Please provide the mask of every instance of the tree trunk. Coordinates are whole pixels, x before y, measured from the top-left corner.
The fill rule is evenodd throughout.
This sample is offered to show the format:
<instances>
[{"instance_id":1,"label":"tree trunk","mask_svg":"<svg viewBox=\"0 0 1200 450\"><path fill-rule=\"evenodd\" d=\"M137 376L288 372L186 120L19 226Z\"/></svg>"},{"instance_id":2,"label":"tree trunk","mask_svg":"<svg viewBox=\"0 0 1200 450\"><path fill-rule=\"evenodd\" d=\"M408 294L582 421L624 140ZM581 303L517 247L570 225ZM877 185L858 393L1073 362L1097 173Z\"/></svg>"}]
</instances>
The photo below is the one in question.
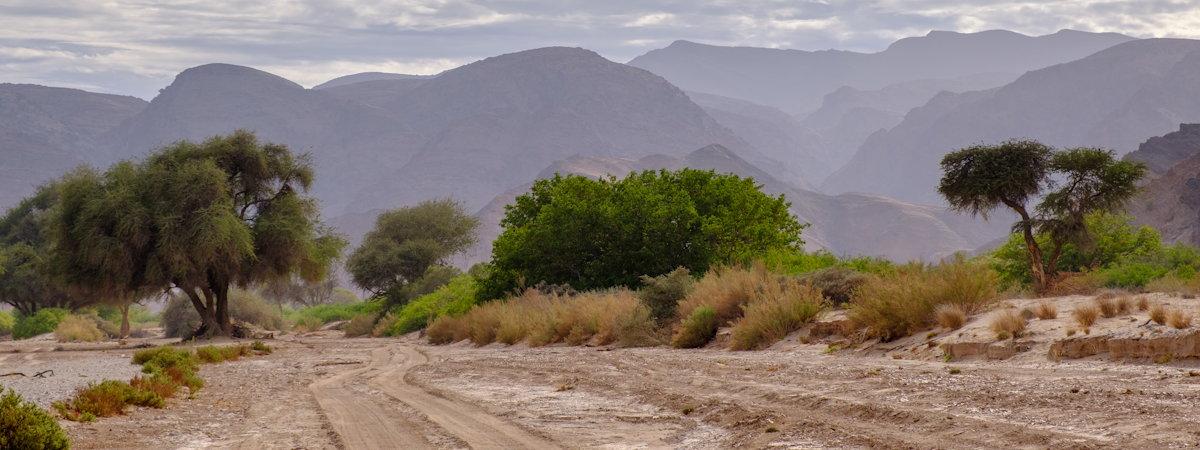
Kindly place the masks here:
<instances>
[{"instance_id":1,"label":"tree trunk","mask_svg":"<svg viewBox=\"0 0 1200 450\"><path fill-rule=\"evenodd\" d=\"M1024 206L1019 204L1006 202L1005 203L1019 213L1022 220L1021 223L1022 232L1027 248L1031 272L1033 278L1035 291L1039 293L1043 293L1049 290L1053 281L1049 277L1044 263L1042 251L1036 241L1032 228L1032 222Z\"/></svg>"},{"instance_id":2,"label":"tree trunk","mask_svg":"<svg viewBox=\"0 0 1200 450\"><path fill-rule=\"evenodd\" d=\"M232 335L233 329L229 313L228 303L229 285L223 285L216 288L216 312L215 316L217 323L220 327L223 335L228 336Z\"/></svg>"},{"instance_id":3,"label":"tree trunk","mask_svg":"<svg viewBox=\"0 0 1200 450\"><path fill-rule=\"evenodd\" d=\"M120 330L120 338L123 339L128 338L130 333L129 315L130 305L128 304L124 304L119 307L122 314L122 322Z\"/></svg>"},{"instance_id":4,"label":"tree trunk","mask_svg":"<svg viewBox=\"0 0 1200 450\"><path fill-rule=\"evenodd\" d=\"M201 320L200 328L195 331L192 337L210 337L215 335L220 329L217 323L212 306L212 300L208 290L204 291L208 300L207 305L198 292L198 288L185 288L184 291L188 296L197 312Z\"/></svg>"}]
</instances>

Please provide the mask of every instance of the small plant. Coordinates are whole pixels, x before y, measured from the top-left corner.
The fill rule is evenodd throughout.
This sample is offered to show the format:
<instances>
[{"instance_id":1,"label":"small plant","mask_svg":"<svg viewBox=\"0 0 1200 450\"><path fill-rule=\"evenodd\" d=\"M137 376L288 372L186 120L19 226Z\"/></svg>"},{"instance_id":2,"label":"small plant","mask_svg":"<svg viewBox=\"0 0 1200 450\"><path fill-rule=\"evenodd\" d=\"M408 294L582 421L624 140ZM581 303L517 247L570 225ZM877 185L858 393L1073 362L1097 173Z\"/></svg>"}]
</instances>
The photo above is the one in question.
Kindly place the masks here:
<instances>
[{"instance_id":1,"label":"small plant","mask_svg":"<svg viewBox=\"0 0 1200 450\"><path fill-rule=\"evenodd\" d=\"M1130 313L1133 306L1133 302L1130 296L1126 295L1121 295L1116 300L1117 311L1118 315L1126 315Z\"/></svg>"},{"instance_id":2,"label":"small plant","mask_svg":"<svg viewBox=\"0 0 1200 450\"><path fill-rule=\"evenodd\" d=\"M1191 314L1179 309L1172 309L1167 315L1167 321L1170 326L1177 329L1185 329L1190 327L1192 322L1192 316Z\"/></svg>"},{"instance_id":3,"label":"small plant","mask_svg":"<svg viewBox=\"0 0 1200 450\"><path fill-rule=\"evenodd\" d=\"M935 318L937 323L942 327L948 330L955 330L962 327L965 323L967 319L967 314L959 304L944 304L938 306L935 310Z\"/></svg>"},{"instance_id":4,"label":"small plant","mask_svg":"<svg viewBox=\"0 0 1200 450\"><path fill-rule=\"evenodd\" d=\"M1035 316L1040 320L1048 320L1057 318L1057 307L1052 303L1046 301L1042 301L1037 304L1033 311Z\"/></svg>"},{"instance_id":5,"label":"small plant","mask_svg":"<svg viewBox=\"0 0 1200 450\"><path fill-rule=\"evenodd\" d=\"M56 450L71 448L68 437L56 420L44 410L32 403L24 401L15 391L0 388L0 449L33 449Z\"/></svg>"},{"instance_id":6,"label":"small plant","mask_svg":"<svg viewBox=\"0 0 1200 450\"><path fill-rule=\"evenodd\" d=\"M1166 307L1161 303L1156 303L1152 306L1151 306L1148 313L1150 320L1160 325L1165 325L1168 317L1168 312Z\"/></svg>"},{"instance_id":7,"label":"small plant","mask_svg":"<svg viewBox=\"0 0 1200 450\"><path fill-rule=\"evenodd\" d=\"M1144 296L1138 296L1137 299L1136 304L1138 311L1146 311L1150 308L1149 302L1147 297L1143 295Z\"/></svg>"},{"instance_id":8,"label":"small plant","mask_svg":"<svg viewBox=\"0 0 1200 450\"><path fill-rule=\"evenodd\" d=\"M868 278L867 274L845 267L829 267L805 274L800 277L801 281L808 283L820 290L824 296L834 305L841 305L849 302L854 293Z\"/></svg>"},{"instance_id":9,"label":"small plant","mask_svg":"<svg viewBox=\"0 0 1200 450\"><path fill-rule=\"evenodd\" d=\"M1026 319L1017 311L1010 309L1006 309L998 312L993 316L989 324L990 329L996 334L998 339L1002 339L1015 338L1019 337L1026 327Z\"/></svg>"},{"instance_id":10,"label":"small plant","mask_svg":"<svg viewBox=\"0 0 1200 450\"><path fill-rule=\"evenodd\" d=\"M249 355L251 350L249 346L242 345L224 346L210 346L201 347L196 349L196 356L202 363L218 363L228 361L234 361L239 359L243 356Z\"/></svg>"},{"instance_id":11,"label":"small plant","mask_svg":"<svg viewBox=\"0 0 1200 450\"><path fill-rule=\"evenodd\" d=\"M1100 306L1094 305L1078 305L1072 312L1072 316L1076 322L1084 329L1088 329L1095 324L1101 314Z\"/></svg>"},{"instance_id":12,"label":"small plant","mask_svg":"<svg viewBox=\"0 0 1200 450\"><path fill-rule=\"evenodd\" d=\"M164 403L164 399L153 392L136 389L128 383L115 380L106 380L99 383L94 383L78 390L74 397L66 401L55 402L53 406L66 419L76 421L83 421L93 417L108 417L124 413L125 406L132 405L162 407Z\"/></svg>"},{"instance_id":13,"label":"small plant","mask_svg":"<svg viewBox=\"0 0 1200 450\"><path fill-rule=\"evenodd\" d=\"M718 327L716 313L712 307L702 306L692 310L691 314L682 322L673 337L671 343L674 348L698 348L708 343L716 334Z\"/></svg>"},{"instance_id":14,"label":"small plant","mask_svg":"<svg viewBox=\"0 0 1200 450\"><path fill-rule=\"evenodd\" d=\"M292 327L294 331L302 333L311 332L319 330L324 324L318 317L306 315L298 316Z\"/></svg>"},{"instance_id":15,"label":"small plant","mask_svg":"<svg viewBox=\"0 0 1200 450\"><path fill-rule=\"evenodd\" d=\"M433 320L426 329L425 333L431 344L438 345L448 344L466 339L468 335L468 330L464 321L460 318L448 316L441 316Z\"/></svg>"},{"instance_id":16,"label":"small plant","mask_svg":"<svg viewBox=\"0 0 1200 450\"><path fill-rule=\"evenodd\" d=\"M653 277L641 276L642 287L637 294L639 299L650 311L653 318L659 323L664 323L675 318L678 304L683 299L691 292L695 283L687 268L680 267L666 274Z\"/></svg>"},{"instance_id":17,"label":"small plant","mask_svg":"<svg viewBox=\"0 0 1200 450\"><path fill-rule=\"evenodd\" d=\"M955 367L951 367L947 370L949 374L954 375L961 374L962 372L961 368Z\"/></svg>"},{"instance_id":18,"label":"small plant","mask_svg":"<svg viewBox=\"0 0 1200 450\"><path fill-rule=\"evenodd\" d=\"M15 317L8 311L0 311L0 336L6 335L10 335L12 331L15 324Z\"/></svg>"},{"instance_id":19,"label":"small plant","mask_svg":"<svg viewBox=\"0 0 1200 450\"><path fill-rule=\"evenodd\" d=\"M1101 315L1106 318L1116 317L1118 314L1118 305L1116 299L1116 295L1111 293L1104 293L1094 298L1094 303L1098 308Z\"/></svg>"},{"instance_id":20,"label":"small plant","mask_svg":"<svg viewBox=\"0 0 1200 450\"><path fill-rule=\"evenodd\" d=\"M250 349L258 353L264 355L273 353L273 348L263 342L259 340L255 340L250 344Z\"/></svg>"}]
</instances>

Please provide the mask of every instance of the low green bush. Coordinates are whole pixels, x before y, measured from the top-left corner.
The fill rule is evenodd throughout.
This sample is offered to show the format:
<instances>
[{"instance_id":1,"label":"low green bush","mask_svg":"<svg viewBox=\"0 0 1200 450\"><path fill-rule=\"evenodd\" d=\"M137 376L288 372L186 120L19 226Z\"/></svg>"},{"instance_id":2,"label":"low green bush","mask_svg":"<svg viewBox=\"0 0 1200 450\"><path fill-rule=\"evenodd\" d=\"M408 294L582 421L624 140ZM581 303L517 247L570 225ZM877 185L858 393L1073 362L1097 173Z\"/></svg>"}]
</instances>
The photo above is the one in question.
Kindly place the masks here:
<instances>
[{"instance_id":1,"label":"low green bush","mask_svg":"<svg viewBox=\"0 0 1200 450\"><path fill-rule=\"evenodd\" d=\"M857 290L855 296L849 304L849 318L857 326L865 329L868 335L887 341L903 337L930 326L935 322L935 310L941 305L947 304L958 305L966 314L973 314L981 311L997 300L999 281L997 275L982 263L959 258L933 267L911 265L899 268L895 274L872 277Z\"/></svg>"},{"instance_id":2,"label":"low green bush","mask_svg":"<svg viewBox=\"0 0 1200 450\"><path fill-rule=\"evenodd\" d=\"M299 324L310 325L317 324L317 328L325 324L337 321L349 320L358 315L379 312L382 306L380 302L365 302L342 303L322 304L291 311L286 314L285 318L295 326Z\"/></svg>"},{"instance_id":3,"label":"low green bush","mask_svg":"<svg viewBox=\"0 0 1200 450\"><path fill-rule=\"evenodd\" d=\"M444 316L460 316L466 313L476 302L476 293L477 287L475 278L469 275L461 275L453 279L447 284L431 293L419 297L411 301L393 313L388 326L384 334L390 336L398 336L422 329L439 317Z\"/></svg>"},{"instance_id":4,"label":"low green bush","mask_svg":"<svg viewBox=\"0 0 1200 450\"><path fill-rule=\"evenodd\" d=\"M826 300L820 289L792 278L779 283L769 283L746 305L744 315L733 324L731 335L731 347L735 350L750 350L764 347L780 340L815 319L825 306Z\"/></svg>"},{"instance_id":5,"label":"low green bush","mask_svg":"<svg viewBox=\"0 0 1200 450\"><path fill-rule=\"evenodd\" d=\"M359 315L354 317L343 327L343 331L346 337L370 336L376 324L377 314L368 313Z\"/></svg>"},{"instance_id":6,"label":"low green bush","mask_svg":"<svg viewBox=\"0 0 1200 450\"><path fill-rule=\"evenodd\" d=\"M93 383L77 391L74 397L65 401L56 402L52 405L66 419L76 421L90 421L100 417L107 417L122 414L127 405L133 405L160 408L165 404L164 399L154 392L135 388L128 383L116 380L106 380L99 383Z\"/></svg>"},{"instance_id":7,"label":"low green bush","mask_svg":"<svg viewBox=\"0 0 1200 450\"><path fill-rule=\"evenodd\" d=\"M218 363L228 361L234 361L245 355L249 355L251 350L249 346L242 345L220 346L209 345L197 348L195 351L196 357L203 363Z\"/></svg>"},{"instance_id":8,"label":"low green bush","mask_svg":"<svg viewBox=\"0 0 1200 450\"><path fill-rule=\"evenodd\" d=\"M827 251L805 252L801 250L789 249L772 250L761 257L761 261L773 272L792 275L799 275L834 267L840 267L863 273L874 274L884 274L894 272L895 264L883 258L862 256L863 257L841 258Z\"/></svg>"},{"instance_id":9,"label":"low green bush","mask_svg":"<svg viewBox=\"0 0 1200 450\"><path fill-rule=\"evenodd\" d=\"M23 315L17 315L13 328L12 333L14 339L25 339L54 331L58 325L69 313L66 309L56 308L44 308L29 316Z\"/></svg>"},{"instance_id":10,"label":"low green bush","mask_svg":"<svg viewBox=\"0 0 1200 450\"><path fill-rule=\"evenodd\" d=\"M0 311L0 336L6 335L10 335L12 333L15 322L15 318L11 312L5 311Z\"/></svg>"},{"instance_id":11,"label":"low green bush","mask_svg":"<svg viewBox=\"0 0 1200 450\"><path fill-rule=\"evenodd\" d=\"M695 348L702 347L714 338L718 329L718 318L714 308L710 306L701 306L692 310L691 314L683 320L671 341L671 345L676 348Z\"/></svg>"},{"instance_id":12,"label":"low green bush","mask_svg":"<svg viewBox=\"0 0 1200 450\"><path fill-rule=\"evenodd\" d=\"M1148 262L1125 262L1115 264L1100 271L1106 287L1133 289L1140 289L1145 287L1151 282L1164 276L1170 271L1168 267Z\"/></svg>"},{"instance_id":13,"label":"low green bush","mask_svg":"<svg viewBox=\"0 0 1200 450\"><path fill-rule=\"evenodd\" d=\"M52 450L67 449L71 446L68 437L56 420L48 413L33 403L24 401L15 391L0 387L0 449L29 449Z\"/></svg>"},{"instance_id":14,"label":"low green bush","mask_svg":"<svg viewBox=\"0 0 1200 450\"><path fill-rule=\"evenodd\" d=\"M639 299L649 310L655 321L661 324L674 319L679 302L691 292L695 283L687 268L680 267L666 274L655 276L641 276L642 287L637 294Z\"/></svg>"}]
</instances>

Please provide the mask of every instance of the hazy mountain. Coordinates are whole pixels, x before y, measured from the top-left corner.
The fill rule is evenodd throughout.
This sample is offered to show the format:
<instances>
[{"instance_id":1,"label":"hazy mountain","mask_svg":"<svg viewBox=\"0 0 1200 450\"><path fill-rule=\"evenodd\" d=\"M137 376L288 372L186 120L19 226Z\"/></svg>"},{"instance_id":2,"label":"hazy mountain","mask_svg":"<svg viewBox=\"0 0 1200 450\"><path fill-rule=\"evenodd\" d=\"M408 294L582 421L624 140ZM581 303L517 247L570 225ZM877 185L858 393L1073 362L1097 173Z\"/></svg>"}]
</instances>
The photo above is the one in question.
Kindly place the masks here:
<instances>
[{"instance_id":1,"label":"hazy mountain","mask_svg":"<svg viewBox=\"0 0 1200 450\"><path fill-rule=\"evenodd\" d=\"M1161 232L1164 240L1168 242L1200 245L1200 152L1181 161L1161 176L1150 181L1136 199L1130 203L1129 212L1135 217L1137 222L1152 226Z\"/></svg>"},{"instance_id":2,"label":"hazy mountain","mask_svg":"<svg viewBox=\"0 0 1200 450\"><path fill-rule=\"evenodd\" d=\"M1176 129L1177 123L1200 120L1200 96L1192 95L1200 86L1190 83L1199 62L1200 41L1175 39L1151 39L1126 42L1079 60L1026 73L1012 83L997 89L956 94L941 93L924 106L910 111L899 125L869 137L849 163L821 184L825 192L873 192L917 202L940 202L934 188L940 175L938 164L943 154L970 144L999 142L1011 138L1032 138L1054 146L1094 146L1110 148L1122 154L1133 150L1141 140ZM1184 94L1151 108L1146 98L1159 98L1169 91Z\"/></svg>"},{"instance_id":3,"label":"hazy mountain","mask_svg":"<svg viewBox=\"0 0 1200 450\"><path fill-rule=\"evenodd\" d=\"M1126 155L1125 159L1145 163L1153 175L1160 175L1165 173L1180 162L1192 156L1200 153L1200 124L1180 124L1179 130L1162 136L1153 137L1139 145L1137 150Z\"/></svg>"},{"instance_id":4,"label":"hazy mountain","mask_svg":"<svg viewBox=\"0 0 1200 450\"><path fill-rule=\"evenodd\" d=\"M575 155L638 157L654 153L681 154L710 143L721 143L752 159L778 169L780 165L762 156L734 132L717 122L680 90L662 78L641 69L609 61L591 51L575 48L551 47L492 57L445 72L417 87L378 103L425 139L407 165L377 177L358 193L350 211L358 211L412 204L427 198L453 196L474 210L509 187L533 179L541 169L552 162Z\"/></svg>"},{"instance_id":5,"label":"hazy mountain","mask_svg":"<svg viewBox=\"0 0 1200 450\"><path fill-rule=\"evenodd\" d=\"M317 85L311 89L324 89L371 81L388 80L416 80L428 78L430 76L377 72L364 72L338 77Z\"/></svg>"},{"instance_id":6,"label":"hazy mountain","mask_svg":"<svg viewBox=\"0 0 1200 450\"><path fill-rule=\"evenodd\" d=\"M720 124L729 128L766 156L784 164L790 172L799 173L804 182L796 184L802 187L810 187L808 180L822 180L831 173L834 167L833 156L825 151L830 147L816 134L809 130L792 116L775 108L738 99L689 91L688 96Z\"/></svg>"},{"instance_id":7,"label":"hazy mountain","mask_svg":"<svg viewBox=\"0 0 1200 450\"><path fill-rule=\"evenodd\" d=\"M113 130L106 137L107 144L119 157L137 157L152 149L183 139L198 140L242 128L255 131L262 140L287 144L296 152L311 152L320 174L314 189L328 208L339 208L349 201L349 197L381 174L404 164L415 152L415 137L404 124L382 109L338 98L320 90L308 90L289 80L251 68L224 64L210 64L185 70L142 111Z\"/></svg>"},{"instance_id":8,"label":"hazy mountain","mask_svg":"<svg viewBox=\"0 0 1200 450\"><path fill-rule=\"evenodd\" d=\"M96 138L122 121L132 116L146 106L146 101L132 97L91 93L80 90L5 83L0 85L0 209L7 208L33 192L35 187L78 165L107 161L107 155L95 153Z\"/></svg>"},{"instance_id":9,"label":"hazy mountain","mask_svg":"<svg viewBox=\"0 0 1200 450\"><path fill-rule=\"evenodd\" d=\"M684 167L713 170L753 178L763 186L764 191L773 195L782 194L792 203L792 211L800 221L812 224L803 233L807 246L812 249L827 249L840 255L878 255L901 261L917 259L935 260L960 251L969 251L1007 233L1010 222L996 216L990 224L937 207L901 202L877 196L854 194L831 196L796 188L775 178L720 145L710 145L682 156L652 155L638 159L605 157L573 157L553 164L541 171L536 178L550 177L557 173L599 177L610 175L622 176L630 172L663 168L676 169ZM531 182L510 189L496 197L476 214L482 224L480 244L468 254L468 261L482 261L490 255L490 243L500 232L499 222L504 213L504 206L529 189Z\"/></svg>"},{"instance_id":10,"label":"hazy mountain","mask_svg":"<svg viewBox=\"0 0 1200 450\"><path fill-rule=\"evenodd\" d=\"M630 64L661 75L683 89L739 98L776 107L793 114L805 114L817 108L823 95L843 86L871 90L906 81L928 79L950 79L968 75L994 73L1020 73L1080 58L1134 38L1114 33L1092 33L1064 30L1050 35L1032 37L1008 31L988 31L973 33L934 31L925 36L901 39L879 53L863 53L835 50L809 51L743 47L724 47L678 40L665 48L651 51L632 60Z\"/></svg>"}]
</instances>

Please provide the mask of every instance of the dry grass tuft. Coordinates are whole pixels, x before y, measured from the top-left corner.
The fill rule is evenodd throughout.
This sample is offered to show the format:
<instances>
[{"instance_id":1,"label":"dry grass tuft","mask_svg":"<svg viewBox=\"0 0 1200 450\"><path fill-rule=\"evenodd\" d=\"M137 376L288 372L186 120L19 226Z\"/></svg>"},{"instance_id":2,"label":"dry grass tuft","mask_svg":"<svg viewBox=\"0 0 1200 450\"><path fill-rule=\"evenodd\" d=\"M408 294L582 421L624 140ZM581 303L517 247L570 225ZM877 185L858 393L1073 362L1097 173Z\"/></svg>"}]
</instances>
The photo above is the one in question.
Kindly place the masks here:
<instances>
[{"instance_id":1,"label":"dry grass tuft","mask_svg":"<svg viewBox=\"0 0 1200 450\"><path fill-rule=\"evenodd\" d=\"M990 329L995 333L998 339L1018 338L1026 328L1026 319L1018 312L1012 309L1006 309L997 312L993 315L989 324Z\"/></svg>"},{"instance_id":2,"label":"dry grass tuft","mask_svg":"<svg viewBox=\"0 0 1200 450\"><path fill-rule=\"evenodd\" d=\"M1192 314L1179 309L1171 309L1167 316L1167 321L1170 326L1177 329L1185 329L1190 327L1192 322Z\"/></svg>"},{"instance_id":3,"label":"dry grass tuft","mask_svg":"<svg viewBox=\"0 0 1200 450\"><path fill-rule=\"evenodd\" d=\"M760 263L751 268L733 267L719 267L711 270L695 283L694 288L679 304L677 312L679 318L688 318L697 307L706 306L713 308L719 326L727 324L742 316L745 306L754 296L756 291L770 279L775 277Z\"/></svg>"},{"instance_id":4,"label":"dry grass tuft","mask_svg":"<svg viewBox=\"0 0 1200 450\"><path fill-rule=\"evenodd\" d=\"M95 342L103 340L106 336L104 332L100 330L95 321L87 317L72 314L67 316L61 321L58 324L54 331L55 336L58 342Z\"/></svg>"},{"instance_id":5,"label":"dry grass tuft","mask_svg":"<svg viewBox=\"0 0 1200 450\"><path fill-rule=\"evenodd\" d=\"M1101 314L1101 308L1095 304L1089 305L1078 305L1072 312L1073 319L1084 329L1090 329L1091 326L1095 324Z\"/></svg>"},{"instance_id":6,"label":"dry grass tuft","mask_svg":"<svg viewBox=\"0 0 1200 450\"><path fill-rule=\"evenodd\" d=\"M1165 325L1167 321L1168 312L1165 306L1160 303L1156 303L1152 306L1151 306L1148 313L1150 320L1160 325Z\"/></svg>"},{"instance_id":7,"label":"dry grass tuft","mask_svg":"<svg viewBox=\"0 0 1200 450\"><path fill-rule=\"evenodd\" d=\"M692 310L692 314L682 321L672 338L671 345L676 348L697 348L703 346L713 339L718 330L716 314L713 308L709 306L702 306Z\"/></svg>"},{"instance_id":8,"label":"dry grass tuft","mask_svg":"<svg viewBox=\"0 0 1200 450\"><path fill-rule=\"evenodd\" d=\"M343 328L346 337L352 337L369 336L374 329L377 316L376 314L369 313L367 314L360 314L353 317Z\"/></svg>"},{"instance_id":9,"label":"dry grass tuft","mask_svg":"<svg viewBox=\"0 0 1200 450\"><path fill-rule=\"evenodd\" d=\"M1116 317L1118 313L1118 308L1117 297L1115 294L1106 292L1099 295L1093 299L1094 304L1098 307L1101 315L1106 318Z\"/></svg>"},{"instance_id":10,"label":"dry grass tuft","mask_svg":"<svg viewBox=\"0 0 1200 450\"><path fill-rule=\"evenodd\" d=\"M1117 297L1116 302L1117 311L1118 315L1128 315L1132 310L1133 306L1133 302L1132 298L1128 295L1122 295Z\"/></svg>"},{"instance_id":11,"label":"dry grass tuft","mask_svg":"<svg viewBox=\"0 0 1200 450\"><path fill-rule=\"evenodd\" d=\"M1137 297L1136 304L1138 311L1147 311L1150 307L1148 297L1143 295Z\"/></svg>"},{"instance_id":12,"label":"dry grass tuft","mask_svg":"<svg viewBox=\"0 0 1200 450\"><path fill-rule=\"evenodd\" d=\"M861 286L850 303L849 317L856 326L865 328L868 336L889 340L906 336L932 325L936 319L935 311L940 305L949 304L958 305L968 316L982 310L996 301L998 281L994 272L980 263L960 259L932 267L916 265L898 268L895 274L873 277Z\"/></svg>"},{"instance_id":13,"label":"dry grass tuft","mask_svg":"<svg viewBox=\"0 0 1200 450\"><path fill-rule=\"evenodd\" d=\"M938 306L935 310L935 319L938 325L948 330L955 330L962 327L965 323L967 319L967 314L961 306L956 304L944 304Z\"/></svg>"},{"instance_id":14,"label":"dry grass tuft","mask_svg":"<svg viewBox=\"0 0 1200 450\"><path fill-rule=\"evenodd\" d=\"M466 322L459 318L448 316L439 316L426 328L425 333L431 344L440 345L447 344L464 340L469 337L469 330L466 326Z\"/></svg>"},{"instance_id":15,"label":"dry grass tuft","mask_svg":"<svg viewBox=\"0 0 1200 450\"><path fill-rule=\"evenodd\" d=\"M823 309L827 302L821 290L791 277L775 281L769 281L756 291L752 299L744 308L744 316L733 324L731 348L735 350L749 350L764 347L780 340L813 320Z\"/></svg>"},{"instance_id":16,"label":"dry grass tuft","mask_svg":"<svg viewBox=\"0 0 1200 450\"><path fill-rule=\"evenodd\" d=\"M1047 301L1041 301L1033 308L1034 316L1040 320L1048 320L1057 318L1057 308L1054 304Z\"/></svg>"}]
</instances>

